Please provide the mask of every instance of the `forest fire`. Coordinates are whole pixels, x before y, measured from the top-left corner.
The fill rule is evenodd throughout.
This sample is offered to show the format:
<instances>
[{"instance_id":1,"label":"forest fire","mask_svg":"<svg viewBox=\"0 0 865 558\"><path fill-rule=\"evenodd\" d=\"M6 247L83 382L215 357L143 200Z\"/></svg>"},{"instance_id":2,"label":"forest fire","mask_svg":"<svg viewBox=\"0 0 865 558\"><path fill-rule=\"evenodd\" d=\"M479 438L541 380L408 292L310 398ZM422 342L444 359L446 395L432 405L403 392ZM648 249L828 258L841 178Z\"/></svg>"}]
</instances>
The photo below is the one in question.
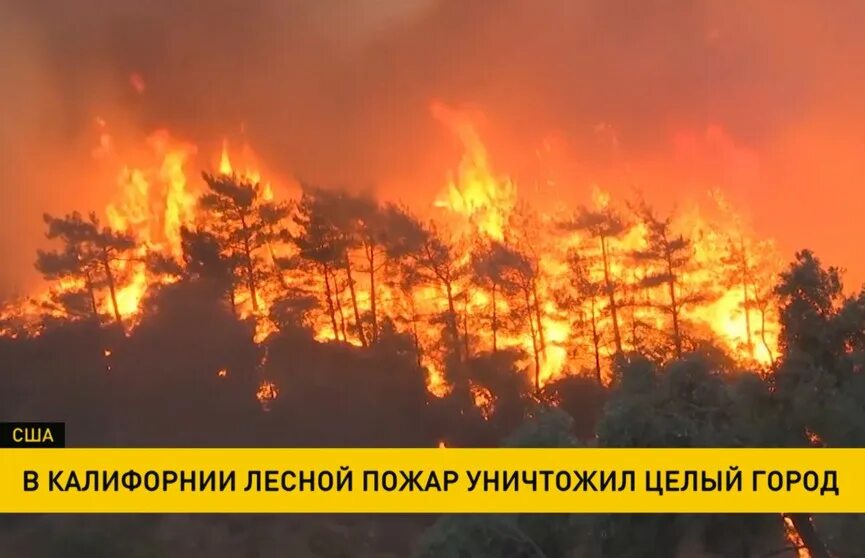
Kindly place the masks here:
<instances>
[{"instance_id":1,"label":"forest fire","mask_svg":"<svg viewBox=\"0 0 865 558\"><path fill-rule=\"evenodd\" d=\"M216 264L226 275L226 301L240 318L254 322L257 344L288 323L312 327L316 338L366 346L376 343L386 327L411 335L434 394L448 393L444 369L449 352L464 360L476 353L514 349L525 354L524 364L537 389L561 374L587 371L604 380L612 354L653 346L671 357L715 339L740 362L765 365L773 360L777 328L769 293L778 266L771 243L754 240L719 193L714 196L718 217L712 222L696 210L671 217L660 217L642 200L617 206L599 189L588 206L545 214L536 212L508 176L498 176L471 117L437 102L431 112L462 144L465 154L426 216L417 218L406 208L360 195L306 185L296 199L278 199L257 168L235 168L227 139L214 157L215 171L197 180L193 165L198 149L161 129L147 137L151 166L119 166L117 196L105 209L105 226L97 214L46 218L50 237L64 242L60 251L41 253L37 266L51 283L46 292L6 307L2 316L3 333L10 336L37 335L47 320L92 317L114 322L127 333L139 323L146 294L190 274L192 244L214 243ZM93 155L121 159L104 122L100 121L100 147ZM490 394L475 394L482 407L495 405ZM273 398L276 386L261 387ZM243 158L255 159L247 147Z\"/></svg>"},{"instance_id":2,"label":"forest fire","mask_svg":"<svg viewBox=\"0 0 865 558\"><path fill-rule=\"evenodd\" d=\"M346 448L408 449L405 455L436 455L472 486L467 503L491 503L491 513L437 513L275 515L219 513L117 517L39 514L0 523L0 555L38 557L94 553L129 556L226 556L487 557L654 558L705 556L831 558L863 555L865 520L852 496L846 452L865 445L865 266L856 256L865 208L861 89L865 90L861 2L819 3L682 2L668 5L602 0L305 2L261 0L250 2L80 2L0 1L0 81L3 205L0 287L0 422L63 422L66 448L301 448L326 462ZM219 500L230 506L260 495L261 512L302 502L267 487L269 473L259 460L261 488ZM168 491L123 485L118 467L118 493L100 486L98 497L162 498ZM677 456L722 448L744 456L697 468ZM506 462L478 476L492 462L464 457L506 447ZM542 449L561 450L562 479L546 470ZM654 478L619 460L637 447L642 460ZM73 502L34 465L50 498ZM355 468L347 492L367 491L365 472ZM180 492L188 490L182 461L146 468L178 470ZM551 508L553 481L562 496L574 508ZM87 466L88 488L111 463ZM384 463L396 473L412 473L401 458ZM349 494L315 488L323 503ZM411 496L377 486L382 501ZM531 492L541 514L519 506ZM415 493L424 507L436 497Z\"/></svg>"}]
</instances>

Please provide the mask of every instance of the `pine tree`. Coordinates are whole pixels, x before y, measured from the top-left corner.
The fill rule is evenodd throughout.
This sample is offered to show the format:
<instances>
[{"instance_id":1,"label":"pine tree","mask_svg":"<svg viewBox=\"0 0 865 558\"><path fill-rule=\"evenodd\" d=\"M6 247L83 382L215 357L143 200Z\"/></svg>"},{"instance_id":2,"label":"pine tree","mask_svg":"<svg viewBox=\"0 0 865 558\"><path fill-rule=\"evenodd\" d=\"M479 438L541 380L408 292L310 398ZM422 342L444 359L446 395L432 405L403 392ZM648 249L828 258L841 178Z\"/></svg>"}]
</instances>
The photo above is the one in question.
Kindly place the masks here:
<instances>
[{"instance_id":1,"label":"pine tree","mask_svg":"<svg viewBox=\"0 0 865 558\"><path fill-rule=\"evenodd\" d=\"M209 215L207 230L217 238L228 261L236 264L235 271L239 271L239 280L246 288L253 311L257 313L261 310L259 296L259 282L265 274L258 251L265 247L271 248L270 244L280 233L282 220L288 215L288 207L265 199L262 186L236 174L214 174L202 173L209 190L199 200L200 205Z\"/></svg>"},{"instance_id":2,"label":"pine tree","mask_svg":"<svg viewBox=\"0 0 865 558\"><path fill-rule=\"evenodd\" d=\"M676 358L683 358L683 334L682 313L684 308L707 299L709 295L698 286L695 290L684 290L684 274L691 270L693 263L693 252L690 240L672 230L672 217L658 218L647 205L643 204L637 210L646 228L646 248L632 252L635 262L648 266L648 271L640 283L643 288L650 289L661 287L666 291L667 303L652 303L669 316L671 321L671 334Z\"/></svg>"},{"instance_id":3,"label":"pine tree","mask_svg":"<svg viewBox=\"0 0 865 558\"><path fill-rule=\"evenodd\" d=\"M617 354L622 353L623 345L620 324L618 292L620 288L619 282L613 273L613 266L616 256L612 245L614 241L622 237L628 228L622 216L614 209L607 206L595 209L582 208L571 222L563 223L562 227L567 230L587 232L595 241L600 255L600 263L603 275L603 285L612 324L615 350Z\"/></svg>"},{"instance_id":4,"label":"pine tree","mask_svg":"<svg viewBox=\"0 0 865 558\"><path fill-rule=\"evenodd\" d=\"M51 239L60 239L64 246L58 251L37 251L36 268L48 279L57 279L68 278L81 281L89 301L90 313L94 318L98 318L97 290L102 283L107 286L114 318L120 330L124 329L123 320L117 298L117 276L112 264L127 255L135 246L135 239L127 233L115 231L108 227L100 227L100 223L95 213L90 213L88 220L83 219L79 212L74 212L61 218L56 218L46 214L42 218L48 226L47 237Z\"/></svg>"}]
</instances>

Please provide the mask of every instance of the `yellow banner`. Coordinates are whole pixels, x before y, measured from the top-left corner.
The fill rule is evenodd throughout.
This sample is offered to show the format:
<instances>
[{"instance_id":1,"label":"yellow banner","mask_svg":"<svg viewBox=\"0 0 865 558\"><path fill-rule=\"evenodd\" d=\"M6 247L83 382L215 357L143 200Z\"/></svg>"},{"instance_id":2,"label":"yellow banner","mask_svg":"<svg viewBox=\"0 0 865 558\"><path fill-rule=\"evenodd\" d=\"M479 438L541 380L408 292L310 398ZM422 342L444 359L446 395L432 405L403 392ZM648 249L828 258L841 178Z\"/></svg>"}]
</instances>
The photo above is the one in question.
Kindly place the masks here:
<instances>
[{"instance_id":1,"label":"yellow banner","mask_svg":"<svg viewBox=\"0 0 865 558\"><path fill-rule=\"evenodd\" d=\"M439 449L0 449L0 512L5 513L181 513L620 513L624 512L813 513L865 513L865 449Z\"/></svg>"}]
</instances>

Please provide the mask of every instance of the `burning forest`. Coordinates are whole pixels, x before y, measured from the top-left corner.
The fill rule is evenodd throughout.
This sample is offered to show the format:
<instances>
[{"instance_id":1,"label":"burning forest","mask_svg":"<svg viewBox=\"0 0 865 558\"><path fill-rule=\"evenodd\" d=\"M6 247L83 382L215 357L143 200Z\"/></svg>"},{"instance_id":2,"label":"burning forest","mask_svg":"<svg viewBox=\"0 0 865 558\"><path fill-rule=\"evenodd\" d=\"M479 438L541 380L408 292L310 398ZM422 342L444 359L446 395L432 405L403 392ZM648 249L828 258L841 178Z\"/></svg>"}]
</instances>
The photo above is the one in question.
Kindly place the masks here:
<instances>
[{"instance_id":1,"label":"burning forest","mask_svg":"<svg viewBox=\"0 0 865 558\"><path fill-rule=\"evenodd\" d=\"M598 188L584 205L540 211L520 196L519 183L497 170L469 114L435 102L429 112L458 141L463 155L443 177L441 192L421 209L365 192L293 181L285 185L268 179L250 146L234 150L227 140L210 157L162 129L145 138L151 165L126 165L102 119L95 161L115 160L116 194L102 212L44 215L45 232L53 247L38 251L35 264L47 284L44 291L5 304L0 324L10 363L43 345L52 357L81 359L90 388L119 390L96 408L122 425L82 437L100 444L128 440L164 442L164 433L128 423L159 409L181 411L195 426L221 412L220 427L203 438L219 444L435 444L439 446L523 443L503 436L525 419L567 444L591 443L606 446L727 446L774 443L819 446L848 442L850 433L803 415L792 429L779 425L776 407L819 379L801 376L800 360L809 350L812 306L829 330L847 331L827 346L846 385L861 376L847 358L859 352L865 317L863 298L846 298L836 268L824 269L810 251L785 267L772 240L758 239L719 191L706 192L707 205L663 215L641 196L616 201ZM750 548L814 556L827 551L809 516L793 514L770 522L739 542ZM12 391L31 399L46 379L16 376ZM303 429L273 430L312 417L334 425L302 435ZM838 404L817 399L798 412L827 412ZM375 406L391 422L389 429L378 428L369 417ZM436 556L442 541L422 542L423 556ZM767 431L748 432L751 413ZM333 411L348 397L356 399L349 410ZM408 416L420 422L409 428L395 424ZM186 431L178 433L184 444L199 444ZM363 396L355 383L374 382ZM57 343L75 343L75 349L52 348ZM142 394L155 409L140 409ZM449 519L426 533L433 538ZM340 434L347 419L357 426ZM836 396L847 402L856 389ZM216 406L199 416L199 405ZM194 164L210 160L199 174ZM141 371L142 361L159 369ZM632 430L645 419L648 430Z\"/></svg>"},{"instance_id":2,"label":"burning forest","mask_svg":"<svg viewBox=\"0 0 865 558\"><path fill-rule=\"evenodd\" d=\"M161 129L145 138L153 164L141 167L119 164L115 199L100 212L44 215L47 236L55 247L39 251L35 265L48 284L46 291L6 304L1 329L6 337L37 336L53 323L86 319L130 335L146 313L147 299L181 281L213 283L236 318L253 327L255 343L266 349L269 336L285 327L307 328L319 342L339 342L364 347L374 346L384 330L410 336L417 363L427 371L430 391L441 396L450 389L444 369L475 354L516 351L536 390L560 376L588 373L606 385L613 354L648 351L665 361L712 344L740 364L767 370L777 355L778 318L772 289L781 261L771 241L756 239L718 191L705 193L713 217L705 217L698 208L664 216L641 197L617 202L599 189L585 205L541 213L520 196L519 185L495 168L472 120L462 112L435 102L430 113L459 140L464 153L450 172L444 171L442 192L419 212L396 200L379 200L368 193L294 182L278 189L261 172L249 145L233 153L227 140L200 174L193 166L198 149ZM99 119L99 143L93 157L122 161L105 122Z\"/></svg>"},{"instance_id":3,"label":"burning forest","mask_svg":"<svg viewBox=\"0 0 865 558\"><path fill-rule=\"evenodd\" d=\"M652 6L615 0L463 1L252 2L78 3L0 1L0 106L9 109L0 123L0 420L65 422L70 447L343 447L836 448L865 447L865 271L856 252L864 206L860 97L865 90L860 4L839 0L833 8L805 0L778 6L705 0ZM239 556L477 558L857 558L865 547L862 516L788 513L759 515L563 515L339 517L0 517L0 556L28 558L63 556Z\"/></svg>"}]
</instances>

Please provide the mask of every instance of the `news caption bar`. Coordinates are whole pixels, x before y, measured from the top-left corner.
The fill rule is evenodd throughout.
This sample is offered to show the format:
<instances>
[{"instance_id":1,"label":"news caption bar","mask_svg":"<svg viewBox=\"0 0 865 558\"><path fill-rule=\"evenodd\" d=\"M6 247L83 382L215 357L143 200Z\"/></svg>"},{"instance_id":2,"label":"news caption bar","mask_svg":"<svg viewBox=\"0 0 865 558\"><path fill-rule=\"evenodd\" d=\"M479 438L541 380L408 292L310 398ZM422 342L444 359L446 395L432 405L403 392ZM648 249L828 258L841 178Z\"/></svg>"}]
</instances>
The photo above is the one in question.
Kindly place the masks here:
<instances>
[{"instance_id":1,"label":"news caption bar","mask_svg":"<svg viewBox=\"0 0 865 558\"><path fill-rule=\"evenodd\" d=\"M46 449L18 448L0 450L0 513L585 513L865 513L865 449L472 449L450 448L404 449Z\"/></svg>"}]
</instances>

